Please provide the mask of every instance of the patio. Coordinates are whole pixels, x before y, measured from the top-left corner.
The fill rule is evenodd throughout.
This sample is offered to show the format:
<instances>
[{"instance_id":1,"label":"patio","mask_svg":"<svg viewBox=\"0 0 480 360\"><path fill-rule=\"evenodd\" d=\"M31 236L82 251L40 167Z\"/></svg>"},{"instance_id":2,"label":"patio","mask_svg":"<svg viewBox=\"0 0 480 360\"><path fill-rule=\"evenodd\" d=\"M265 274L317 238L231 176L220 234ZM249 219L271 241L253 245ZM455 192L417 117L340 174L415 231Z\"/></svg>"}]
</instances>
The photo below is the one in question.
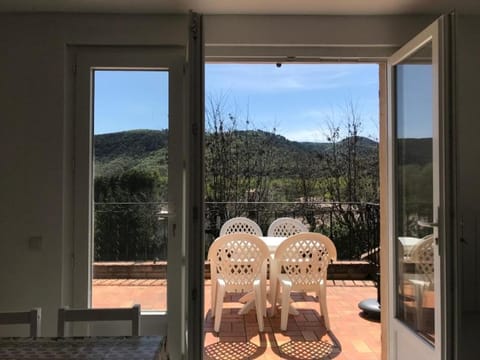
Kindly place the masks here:
<instances>
[{"instance_id":1,"label":"patio","mask_svg":"<svg viewBox=\"0 0 480 360\"><path fill-rule=\"evenodd\" d=\"M205 286L205 359L218 360L249 359L296 359L380 360L381 347L380 342L380 322L364 317L358 308L358 302L367 298L375 298L376 290L372 281L328 280L327 299L332 331L327 333L320 315L318 304L312 294L294 294L295 305L301 314L289 317L287 332L280 331L280 314L265 319L265 333L259 333L254 310L242 317L236 313L242 304L238 302L240 295L231 295L225 300L221 326L219 333L213 332L213 320L210 314L210 283L207 279ZM143 309L153 308L158 309L165 309L165 280L145 279L95 279L93 285L93 307L130 306L134 303L141 303Z\"/></svg>"}]
</instances>

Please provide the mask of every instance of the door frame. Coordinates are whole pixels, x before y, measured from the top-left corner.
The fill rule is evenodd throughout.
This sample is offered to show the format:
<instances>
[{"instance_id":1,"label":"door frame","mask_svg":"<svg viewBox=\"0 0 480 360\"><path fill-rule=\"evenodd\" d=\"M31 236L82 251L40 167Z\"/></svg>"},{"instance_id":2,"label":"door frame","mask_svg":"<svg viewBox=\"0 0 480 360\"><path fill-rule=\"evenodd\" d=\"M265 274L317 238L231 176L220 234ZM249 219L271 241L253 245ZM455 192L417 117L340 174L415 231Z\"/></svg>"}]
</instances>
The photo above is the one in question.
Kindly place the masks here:
<instances>
[{"instance_id":1,"label":"door frame","mask_svg":"<svg viewBox=\"0 0 480 360\"><path fill-rule=\"evenodd\" d=\"M169 144L175 144L175 150L169 147L169 192L168 263L167 280L169 284L167 292L167 312L142 312L142 332L149 333L167 332L169 339L168 345L173 349L184 349L185 339L185 285L186 279L185 260L185 179L183 166L184 158L186 116L184 106L184 69L185 47L181 46L74 46L69 48L74 75L73 84L74 114L73 131L74 145L74 172L73 197L74 201L72 263L72 297L70 306L84 308L91 307L91 295L93 252L93 164L92 153L93 149L92 80L92 69L125 69L129 68L141 70L156 69L169 71ZM168 304L178 304L169 308Z\"/></svg>"}]
</instances>

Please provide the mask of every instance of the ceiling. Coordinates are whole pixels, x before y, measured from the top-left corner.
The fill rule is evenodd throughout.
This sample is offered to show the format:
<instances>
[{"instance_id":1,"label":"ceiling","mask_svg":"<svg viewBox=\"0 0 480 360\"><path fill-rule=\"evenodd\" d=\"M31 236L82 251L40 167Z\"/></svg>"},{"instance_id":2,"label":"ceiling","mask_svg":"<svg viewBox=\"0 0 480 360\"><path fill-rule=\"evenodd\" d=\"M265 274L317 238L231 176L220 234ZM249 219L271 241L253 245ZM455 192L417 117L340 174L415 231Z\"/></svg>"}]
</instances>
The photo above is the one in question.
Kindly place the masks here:
<instances>
[{"instance_id":1,"label":"ceiling","mask_svg":"<svg viewBox=\"0 0 480 360\"><path fill-rule=\"evenodd\" d=\"M264 14L281 15L285 14L294 15L367 15L422 14L440 14L456 8L463 11L479 13L480 2L476 0L0 0L0 12L82 12L105 13L184 13L190 10L205 14Z\"/></svg>"}]
</instances>

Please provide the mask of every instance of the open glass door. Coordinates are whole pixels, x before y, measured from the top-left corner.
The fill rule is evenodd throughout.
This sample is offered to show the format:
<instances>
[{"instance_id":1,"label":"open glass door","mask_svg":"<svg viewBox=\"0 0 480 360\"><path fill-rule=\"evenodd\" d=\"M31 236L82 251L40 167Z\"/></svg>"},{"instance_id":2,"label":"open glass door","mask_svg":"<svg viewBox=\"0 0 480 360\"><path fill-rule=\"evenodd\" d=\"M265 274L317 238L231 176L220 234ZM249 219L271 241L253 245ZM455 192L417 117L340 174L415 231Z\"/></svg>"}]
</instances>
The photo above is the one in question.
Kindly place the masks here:
<instances>
[{"instance_id":1,"label":"open glass door","mask_svg":"<svg viewBox=\"0 0 480 360\"><path fill-rule=\"evenodd\" d=\"M441 276L444 266L438 243L444 239L445 225L441 218L445 202L444 186L445 176L441 174L444 168L443 123L442 84L444 65L442 40L443 36L444 18L442 17L419 34L391 57L388 61L389 93L388 143L389 147L389 273L389 290L392 301L389 313L390 359L441 359L442 354L445 304L442 300L445 278Z\"/></svg>"}]
</instances>

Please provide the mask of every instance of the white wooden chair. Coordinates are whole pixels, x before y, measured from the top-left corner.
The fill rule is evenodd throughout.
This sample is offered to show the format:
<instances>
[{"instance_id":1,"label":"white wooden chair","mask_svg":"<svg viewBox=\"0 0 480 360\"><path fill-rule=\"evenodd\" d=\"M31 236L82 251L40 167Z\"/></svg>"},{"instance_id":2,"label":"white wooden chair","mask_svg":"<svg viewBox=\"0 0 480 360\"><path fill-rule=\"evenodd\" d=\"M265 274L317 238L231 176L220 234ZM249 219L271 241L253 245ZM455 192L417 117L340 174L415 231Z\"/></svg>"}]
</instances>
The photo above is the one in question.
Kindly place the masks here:
<instances>
[{"instance_id":1,"label":"white wooden chair","mask_svg":"<svg viewBox=\"0 0 480 360\"><path fill-rule=\"evenodd\" d=\"M331 329L330 328L326 298L326 291L327 269L331 261L336 259L337 254L335 246L329 238L319 233L310 233L304 232L292 236L283 241L276 250L272 266L271 281L274 300L272 304L272 315L274 314L276 305L280 294L280 287L282 288L281 307L281 330L286 330L287 326L291 291L315 291L318 297L320 308L320 312L323 316L327 330Z\"/></svg>"},{"instance_id":2,"label":"white wooden chair","mask_svg":"<svg viewBox=\"0 0 480 360\"><path fill-rule=\"evenodd\" d=\"M224 295L228 292L244 293L245 292L253 291L255 295L255 304L259 331L263 331L264 327L263 317L266 312L266 291L265 287L266 271L266 264L269 257L269 252L268 248L262 240L257 236L245 233L232 233L217 238L212 244L209 250L208 257L210 263L212 288L211 313L215 318L214 325L214 329L217 333L220 328Z\"/></svg>"},{"instance_id":3,"label":"white wooden chair","mask_svg":"<svg viewBox=\"0 0 480 360\"><path fill-rule=\"evenodd\" d=\"M0 313L0 325L26 324L30 325L29 326L29 337L39 337L41 332L41 308L35 308L29 311L17 312L8 312Z\"/></svg>"},{"instance_id":4,"label":"white wooden chair","mask_svg":"<svg viewBox=\"0 0 480 360\"><path fill-rule=\"evenodd\" d=\"M268 229L267 234L268 236L281 237L286 237L294 235L298 233L304 232L308 232L308 227L298 220L293 218L283 217L277 219L272 222Z\"/></svg>"},{"instance_id":5,"label":"white wooden chair","mask_svg":"<svg viewBox=\"0 0 480 360\"><path fill-rule=\"evenodd\" d=\"M236 217L231 219L230 219L223 224L220 230L220 236L233 233L247 233L258 236L262 236L263 234L261 229L259 225L254 221L248 218L242 217Z\"/></svg>"},{"instance_id":6,"label":"white wooden chair","mask_svg":"<svg viewBox=\"0 0 480 360\"><path fill-rule=\"evenodd\" d=\"M65 337L65 322L84 322L107 321L131 321L132 336L139 336L140 330L140 314L141 310L140 305L136 304L131 308L108 308L86 309L78 309L60 308L58 312L58 316L57 337Z\"/></svg>"}]
</instances>

